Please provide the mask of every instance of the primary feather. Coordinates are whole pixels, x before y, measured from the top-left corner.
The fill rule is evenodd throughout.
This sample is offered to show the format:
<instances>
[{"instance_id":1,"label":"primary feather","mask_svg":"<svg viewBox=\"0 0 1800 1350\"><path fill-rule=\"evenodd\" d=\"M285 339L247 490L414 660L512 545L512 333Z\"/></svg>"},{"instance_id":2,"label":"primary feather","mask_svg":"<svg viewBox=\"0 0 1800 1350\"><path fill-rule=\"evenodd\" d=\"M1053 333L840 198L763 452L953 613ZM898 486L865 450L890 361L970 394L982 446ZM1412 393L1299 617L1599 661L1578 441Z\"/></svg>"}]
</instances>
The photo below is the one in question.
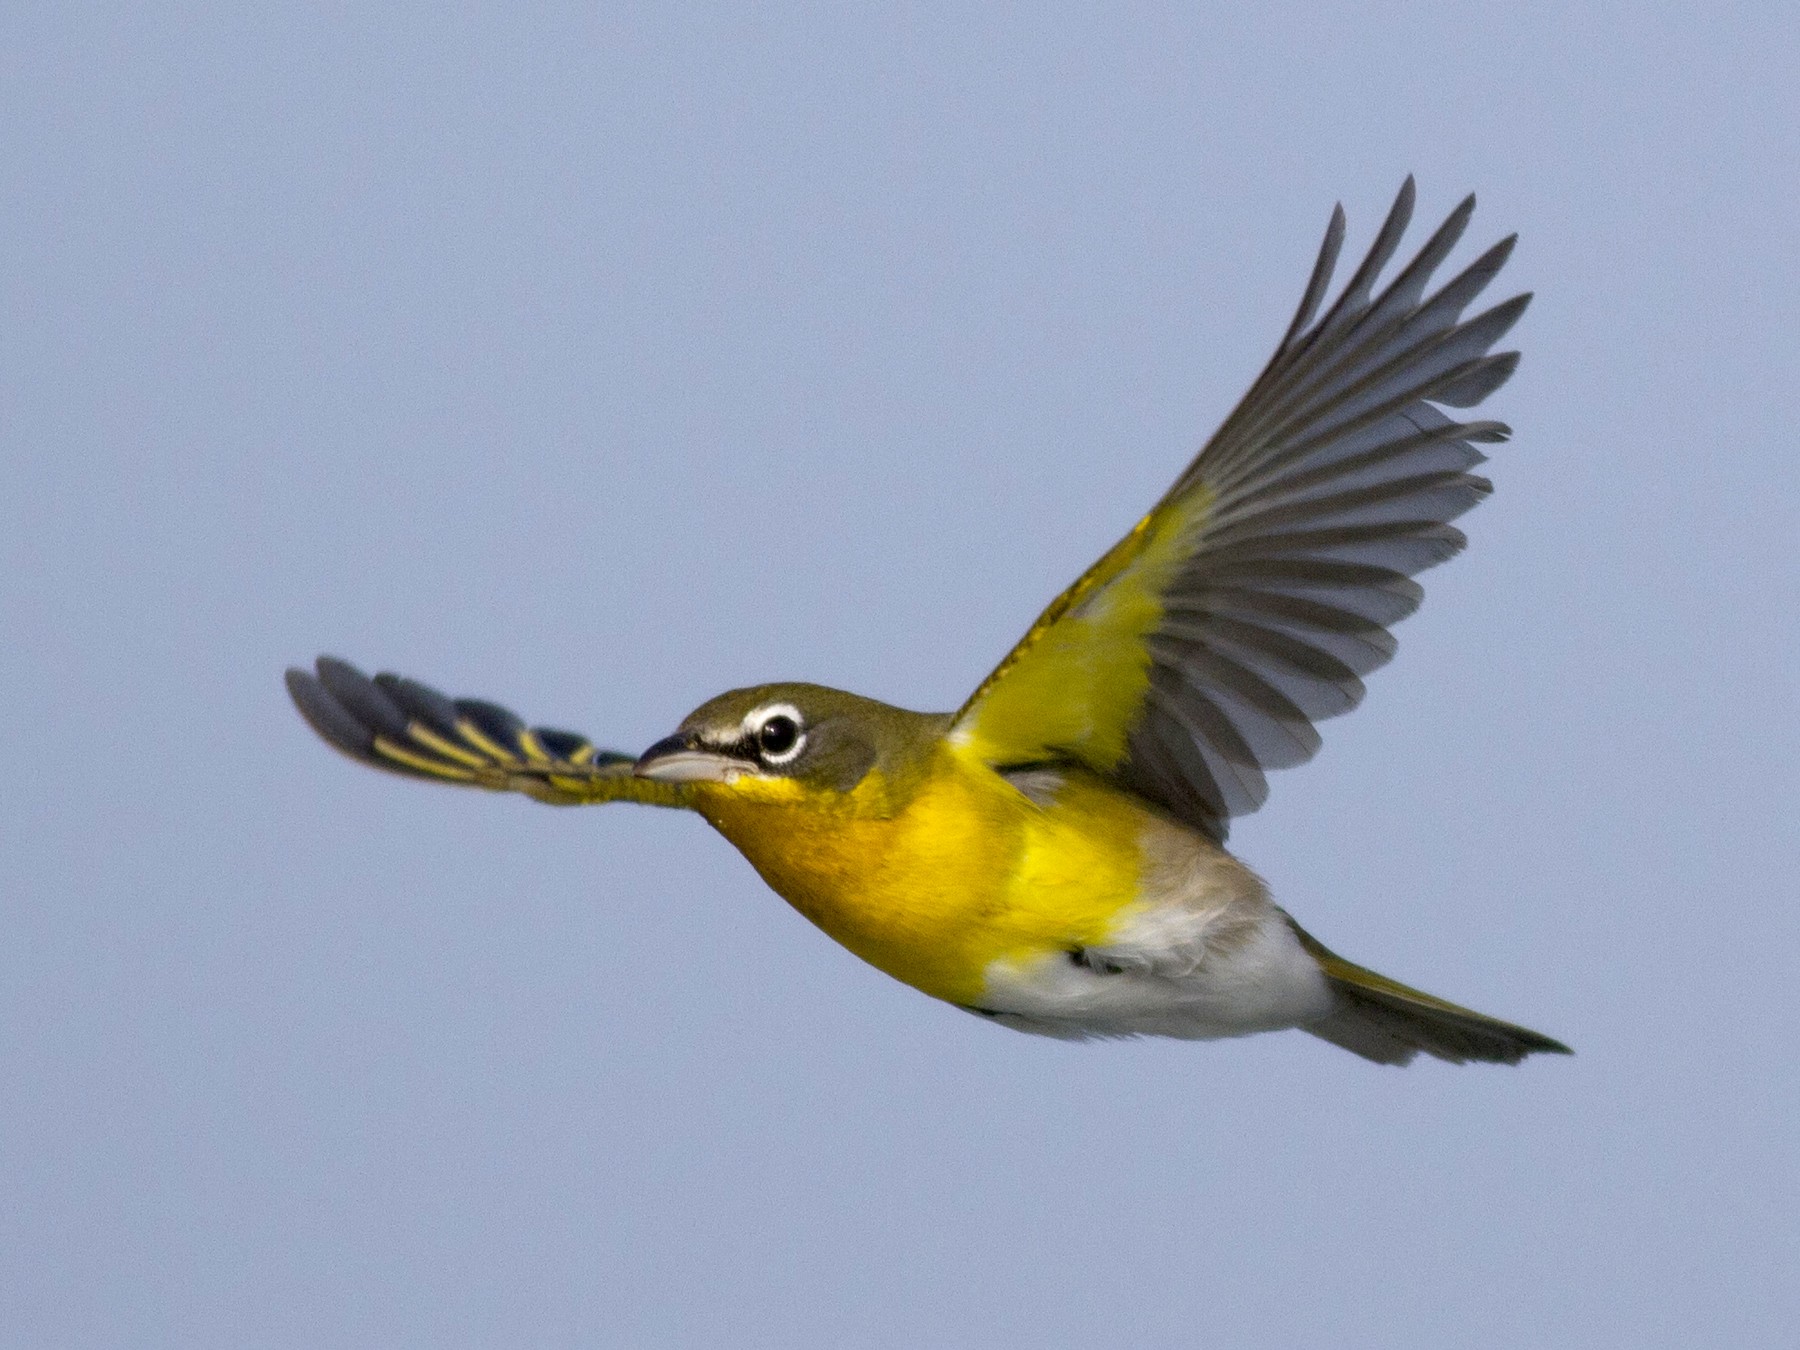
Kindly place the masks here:
<instances>
[{"instance_id":1,"label":"primary feather","mask_svg":"<svg viewBox=\"0 0 1800 1350\"><path fill-rule=\"evenodd\" d=\"M369 677L342 659L321 655L313 672L291 667L285 676L291 698L312 728L335 749L368 766L408 776L503 791L517 791L553 805L578 805L623 800L670 806L687 806L689 793L682 785L654 782L633 776L634 756L597 749L584 735L556 729L529 726L507 708L479 699L451 699L421 682L389 673Z\"/></svg>"},{"instance_id":2,"label":"primary feather","mask_svg":"<svg viewBox=\"0 0 1800 1350\"><path fill-rule=\"evenodd\" d=\"M1464 232L1475 202L1465 199L1379 295L1374 288L1410 222L1415 190L1409 177L1361 266L1320 318L1345 231L1341 209L1335 212L1294 321L1251 389L1150 515L1048 609L958 713L954 733L997 766L1071 760L1095 769L1222 842L1230 817L1258 809L1267 795L1266 771L1310 760L1321 742L1313 723L1354 708L1363 695L1362 677L1393 657L1390 626L1414 611L1423 594L1412 576L1454 555L1466 541L1451 523L1491 490L1472 470L1485 458L1475 446L1505 439L1509 429L1495 421L1456 421L1440 409L1476 404L1512 374L1518 354L1491 352L1529 302L1522 294L1464 321L1462 314L1498 271L1512 249L1509 237L1428 296L1429 281Z\"/></svg>"}]
</instances>

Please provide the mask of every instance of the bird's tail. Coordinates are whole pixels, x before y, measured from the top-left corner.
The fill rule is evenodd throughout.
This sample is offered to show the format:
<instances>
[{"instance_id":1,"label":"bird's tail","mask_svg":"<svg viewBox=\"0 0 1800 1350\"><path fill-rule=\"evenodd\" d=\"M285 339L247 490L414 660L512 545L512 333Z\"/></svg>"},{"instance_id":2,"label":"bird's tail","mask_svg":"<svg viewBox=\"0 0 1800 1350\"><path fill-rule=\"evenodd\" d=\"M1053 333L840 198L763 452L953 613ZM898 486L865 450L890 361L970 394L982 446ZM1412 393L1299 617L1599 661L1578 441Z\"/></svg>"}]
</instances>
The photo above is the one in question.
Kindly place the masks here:
<instances>
[{"instance_id":1,"label":"bird's tail","mask_svg":"<svg viewBox=\"0 0 1800 1350\"><path fill-rule=\"evenodd\" d=\"M1376 1063L1405 1065L1420 1051L1453 1063L1478 1061L1514 1064L1533 1053L1572 1054L1567 1045L1523 1027L1491 1018L1401 984L1337 956L1288 919L1306 950L1320 963L1336 998L1333 1010L1302 1029Z\"/></svg>"}]
</instances>

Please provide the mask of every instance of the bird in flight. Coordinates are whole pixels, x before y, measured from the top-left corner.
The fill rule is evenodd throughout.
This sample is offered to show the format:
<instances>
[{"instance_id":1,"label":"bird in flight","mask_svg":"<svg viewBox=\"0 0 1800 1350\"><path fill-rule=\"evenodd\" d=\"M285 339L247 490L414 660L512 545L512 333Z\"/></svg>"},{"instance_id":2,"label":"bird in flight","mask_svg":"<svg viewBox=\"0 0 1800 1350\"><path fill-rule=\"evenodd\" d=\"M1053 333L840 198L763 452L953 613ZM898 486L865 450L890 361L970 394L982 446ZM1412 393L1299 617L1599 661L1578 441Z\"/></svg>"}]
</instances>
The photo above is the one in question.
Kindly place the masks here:
<instances>
[{"instance_id":1,"label":"bird in flight","mask_svg":"<svg viewBox=\"0 0 1800 1350\"><path fill-rule=\"evenodd\" d=\"M1263 804L1267 771L1308 761L1320 743L1314 724L1357 705L1364 676L1394 655L1391 627L1421 603L1416 574L1458 553L1466 538L1452 523L1492 490L1473 470L1510 430L1498 421L1456 419L1509 379L1518 353L1491 351L1526 308L1526 294L1462 318L1508 257L1514 238L1502 240L1434 291L1429 283L1468 225L1475 199L1464 200L1379 293L1375 286L1410 223L1415 189L1408 178L1364 260L1332 303L1324 305L1345 233L1336 209L1292 324L1247 394L1156 505L1046 610L956 712L920 714L812 683L775 683L721 693L638 756L600 750L582 734L529 726L506 709L326 657L286 677L296 707L324 741L362 763L408 776L528 795L551 804L634 802L693 810L734 845L777 893L856 956L925 993L1017 1030L1070 1039L1154 1035L1205 1040L1296 1027L1378 1063L1405 1064L1421 1051L1447 1061L1517 1062L1533 1052L1569 1053L1559 1041L1413 989L1335 955L1275 903L1261 879L1224 849L1230 820Z\"/></svg>"}]
</instances>

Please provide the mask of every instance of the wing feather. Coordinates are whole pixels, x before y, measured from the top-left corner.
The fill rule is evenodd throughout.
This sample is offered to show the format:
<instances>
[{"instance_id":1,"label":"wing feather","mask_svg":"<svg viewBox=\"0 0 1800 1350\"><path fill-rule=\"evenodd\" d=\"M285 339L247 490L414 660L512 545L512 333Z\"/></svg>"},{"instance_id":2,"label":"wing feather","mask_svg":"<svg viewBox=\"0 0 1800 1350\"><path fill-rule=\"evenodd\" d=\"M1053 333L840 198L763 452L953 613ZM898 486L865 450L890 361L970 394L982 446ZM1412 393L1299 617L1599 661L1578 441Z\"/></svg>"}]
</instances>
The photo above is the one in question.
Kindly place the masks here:
<instances>
[{"instance_id":1,"label":"wing feather","mask_svg":"<svg viewBox=\"0 0 1800 1350\"><path fill-rule=\"evenodd\" d=\"M1262 743L1256 758L1267 767L1283 767L1304 762L1318 749L1319 736L1308 713L1277 684L1254 670L1250 664L1234 659L1219 645L1181 641L1176 634L1160 632L1151 639L1158 656L1158 665L1180 668L1203 689L1209 685L1229 693L1253 711L1258 722L1255 739Z\"/></svg>"},{"instance_id":2,"label":"wing feather","mask_svg":"<svg viewBox=\"0 0 1800 1350\"><path fill-rule=\"evenodd\" d=\"M1415 610L1423 594L1412 576L1460 552L1466 537L1451 523L1489 495L1478 446L1505 441L1511 432L1500 421L1454 419L1441 409L1474 406L1512 375L1518 353L1494 351L1530 301L1524 294L1463 317L1512 254L1514 237L1502 239L1432 293L1429 283L1466 232L1475 199L1462 201L1384 288L1376 290L1411 220L1416 190L1407 179L1366 255L1335 300L1325 304L1345 236L1342 208L1335 210L1295 316L1270 361L1206 446L1144 520L1050 606L953 719L953 742L1000 768L1063 759L1078 760L1222 840L1231 816L1257 809L1266 795L1265 770L1302 763L1319 748L1315 722L1347 711L1361 701L1364 676L1393 657L1391 626Z\"/></svg>"},{"instance_id":3,"label":"wing feather","mask_svg":"<svg viewBox=\"0 0 1800 1350\"><path fill-rule=\"evenodd\" d=\"M321 655L313 672L291 668L286 675L287 688L303 718L327 743L361 764L408 776L501 791L517 791L551 804L572 805L624 800L675 807L687 805L688 787L638 778L633 775L634 756L598 749L581 734L553 728L532 728L508 709L479 699L452 699L417 681L385 672L370 678L345 661Z\"/></svg>"}]
</instances>

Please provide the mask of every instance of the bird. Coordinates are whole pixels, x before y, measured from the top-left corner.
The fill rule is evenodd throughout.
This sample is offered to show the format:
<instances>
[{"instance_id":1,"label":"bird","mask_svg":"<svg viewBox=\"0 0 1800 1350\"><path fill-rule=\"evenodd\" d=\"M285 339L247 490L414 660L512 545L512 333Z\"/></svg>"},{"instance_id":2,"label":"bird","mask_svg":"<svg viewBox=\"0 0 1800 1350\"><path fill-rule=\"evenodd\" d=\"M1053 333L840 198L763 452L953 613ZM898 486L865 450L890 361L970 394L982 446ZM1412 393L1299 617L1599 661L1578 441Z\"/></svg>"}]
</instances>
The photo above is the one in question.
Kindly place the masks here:
<instances>
[{"instance_id":1,"label":"bird","mask_svg":"<svg viewBox=\"0 0 1800 1350\"><path fill-rule=\"evenodd\" d=\"M1362 262L1326 306L1346 233L1338 204L1290 325L1248 391L1156 505L1049 606L955 712L920 713L817 684L777 681L713 697L639 755L599 749L587 735L530 725L503 707L325 656L285 677L296 708L323 740L360 763L414 778L517 793L556 805L632 802L693 811L737 848L773 891L857 957L928 995L1013 1030L1071 1040L1156 1036L1201 1040L1296 1028L1378 1064L1405 1065L1421 1052L1445 1061L1517 1063L1534 1052L1571 1053L1554 1038L1429 995L1334 954L1276 903L1263 880L1225 848L1230 821L1263 805L1267 772L1308 761L1321 744L1315 724L1357 706L1367 674L1394 656L1393 626L1421 603L1416 575L1461 551L1466 537L1452 522L1491 493L1479 447L1509 439L1505 423L1459 418L1509 380L1519 353L1492 351L1527 307L1528 292L1463 318L1509 257L1517 235L1500 240L1435 290L1431 280L1466 230L1476 199L1466 197L1378 292L1413 214L1416 189L1408 176Z\"/></svg>"}]
</instances>

